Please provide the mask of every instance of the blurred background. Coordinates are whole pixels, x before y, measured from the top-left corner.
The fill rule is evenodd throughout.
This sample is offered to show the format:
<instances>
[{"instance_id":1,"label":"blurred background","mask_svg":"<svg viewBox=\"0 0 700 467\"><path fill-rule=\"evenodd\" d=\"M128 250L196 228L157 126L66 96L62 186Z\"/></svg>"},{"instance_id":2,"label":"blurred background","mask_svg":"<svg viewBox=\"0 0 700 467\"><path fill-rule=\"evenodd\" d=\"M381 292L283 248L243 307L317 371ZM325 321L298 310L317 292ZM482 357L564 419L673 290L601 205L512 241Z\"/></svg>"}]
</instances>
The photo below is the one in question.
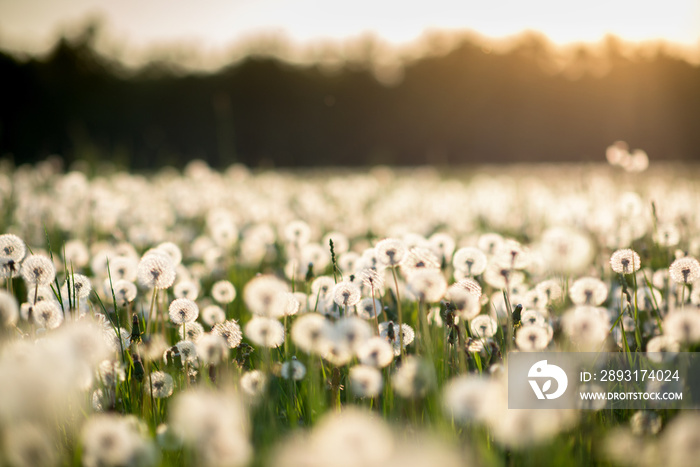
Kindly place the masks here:
<instances>
[{"instance_id":1,"label":"blurred background","mask_svg":"<svg viewBox=\"0 0 700 467\"><path fill-rule=\"evenodd\" d=\"M146 169L169 165L180 167L197 157L217 168L240 162L253 167L281 167L504 163L509 162L604 161L606 147L619 139L646 151L652 161L696 161L700 156L700 0L670 0L665 2L508 0L494 2L437 0L417 3L397 0L340 2L317 0L204 0L200 2L69 0L0 1L0 157L22 164L60 155L68 164L80 160L94 165L106 160L123 168Z\"/></svg>"}]
</instances>

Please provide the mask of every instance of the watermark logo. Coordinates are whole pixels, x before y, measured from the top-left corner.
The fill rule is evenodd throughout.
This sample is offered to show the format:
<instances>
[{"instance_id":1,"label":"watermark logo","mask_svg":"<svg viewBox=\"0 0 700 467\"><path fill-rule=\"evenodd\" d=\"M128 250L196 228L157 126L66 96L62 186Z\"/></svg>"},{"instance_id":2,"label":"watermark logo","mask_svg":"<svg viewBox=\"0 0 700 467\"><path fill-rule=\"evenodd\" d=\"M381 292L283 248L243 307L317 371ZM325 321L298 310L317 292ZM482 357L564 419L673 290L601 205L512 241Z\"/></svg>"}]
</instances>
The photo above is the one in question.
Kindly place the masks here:
<instances>
[{"instance_id":1,"label":"watermark logo","mask_svg":"<svg viewBox=\"0 0 700 467\"><path fill-rule=\"evenodd\" d=\"M568 379L564 370L560 367L556 365L547 363L547 360L540 360L531 366L528 373L529 383L538 399L556 399L563 395L567 388L568 384ZM556 389L553 393L549 393L552 386L552 379L557 383ZM542 380L543 383L541 387L537 381Z\"/></svg>"}]
</instances>

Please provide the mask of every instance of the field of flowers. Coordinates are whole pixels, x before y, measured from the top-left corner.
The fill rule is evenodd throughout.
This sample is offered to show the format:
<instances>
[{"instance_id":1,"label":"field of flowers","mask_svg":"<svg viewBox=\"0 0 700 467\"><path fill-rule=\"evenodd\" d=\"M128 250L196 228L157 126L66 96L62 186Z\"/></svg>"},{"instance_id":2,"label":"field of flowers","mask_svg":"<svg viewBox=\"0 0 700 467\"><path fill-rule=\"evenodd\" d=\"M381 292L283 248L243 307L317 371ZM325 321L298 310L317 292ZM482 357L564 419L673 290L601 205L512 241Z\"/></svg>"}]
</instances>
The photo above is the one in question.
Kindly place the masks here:
<instances>
[{"instance_id":1,"label":"field of flowers","mask_svg":"<svg viewBox=\"0 0 700 467\"><path fill-rule=\"evenodd\" d=\"M62 172L49 163L0 170L0 466L355 466L646 465L691 466L700 463L700 417L695 410L508 410L506 375L509 351L696 351L700 342L700 288L692 285L700 275L700 187L694 167L658 167L624 170L609 165L488 167L445 174L429 168L299 172L251 171L238 165L218 172L195 160L181 173L169 168L152 174Z\"/></svg>"}]
</instances>

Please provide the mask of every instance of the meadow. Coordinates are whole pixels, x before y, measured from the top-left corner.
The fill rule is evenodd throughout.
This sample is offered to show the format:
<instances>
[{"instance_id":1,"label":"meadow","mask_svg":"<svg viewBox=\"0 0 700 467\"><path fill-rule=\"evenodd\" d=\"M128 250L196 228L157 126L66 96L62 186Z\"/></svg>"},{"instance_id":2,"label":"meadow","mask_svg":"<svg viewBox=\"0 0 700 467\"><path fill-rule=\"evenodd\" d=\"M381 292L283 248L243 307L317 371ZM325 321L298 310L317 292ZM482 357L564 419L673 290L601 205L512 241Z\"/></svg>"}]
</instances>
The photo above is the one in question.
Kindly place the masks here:
<instances>
[{"instance_id":1,"label":"meadow","mask_svg":"<svg viewBox=\"0 0 700 467\"><path fill-rule=\"evenodd\" d=\"M219 172L196 160L182 170L166 169L151 173L61 171L52 162L0 169L0 464L14 466L357 466L646 465L691 466L700 459L700 417L695 410L516 410L507 408L508 352L549 351L669 352L696 351L700 342L700 288L692 284L700 275L700 187L695 166L652 166L614 148L607 151L610 164L485 166L443 172L434 168L302 171L252 170L239 165Z\"/></svg>"}]
</instances>

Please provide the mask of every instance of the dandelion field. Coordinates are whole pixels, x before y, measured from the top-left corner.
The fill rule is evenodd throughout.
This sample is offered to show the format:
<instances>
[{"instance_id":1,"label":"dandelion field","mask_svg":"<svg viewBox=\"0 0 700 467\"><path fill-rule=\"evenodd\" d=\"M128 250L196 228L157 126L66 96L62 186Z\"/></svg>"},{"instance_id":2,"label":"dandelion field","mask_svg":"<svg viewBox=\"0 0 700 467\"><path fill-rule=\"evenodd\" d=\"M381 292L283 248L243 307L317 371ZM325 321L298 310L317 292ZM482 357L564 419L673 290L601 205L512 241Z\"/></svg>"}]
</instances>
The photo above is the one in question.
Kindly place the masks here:
<instances>
[{"instance_id":1,"label":"dandelion field","mask_svg":"<svg viewBox=\"0 0 700 467\"><path fill-rule=\"evenodd\" d=\"M0 466L352 466L649 465L692 466L700 460L700 418L695 410L517 410L508 408L508 352L696 352L700 343L700 264L700 188L695 167L663 166L626 170L608 165L483 167L444 173L431 168L309 171L253 171L238 165L219 172L196 160L180 172L168 168L152 174L62 172L50 163L18 167L0 165Z\"/></svg>"}]
</instances>

